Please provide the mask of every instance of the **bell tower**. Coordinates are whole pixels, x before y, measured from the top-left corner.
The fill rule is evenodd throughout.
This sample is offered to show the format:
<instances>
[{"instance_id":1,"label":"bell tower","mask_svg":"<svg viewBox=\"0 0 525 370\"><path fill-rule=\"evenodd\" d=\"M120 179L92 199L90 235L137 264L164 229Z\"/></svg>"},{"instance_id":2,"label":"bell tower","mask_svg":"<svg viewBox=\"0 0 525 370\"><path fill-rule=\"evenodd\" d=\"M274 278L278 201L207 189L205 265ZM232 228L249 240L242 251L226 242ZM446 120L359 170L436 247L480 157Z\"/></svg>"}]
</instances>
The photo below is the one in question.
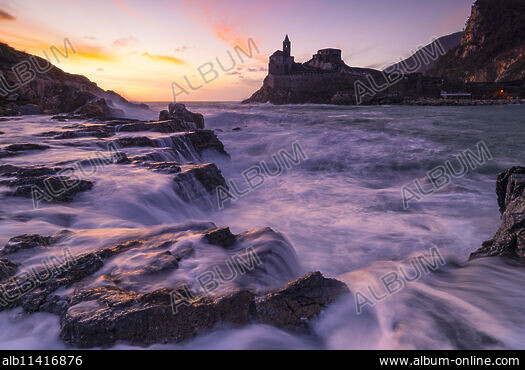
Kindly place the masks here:
<instances>
[{"instance_id":1,"label":"bell tower","mask_svg":"<svg viewBox=\"0 0 525 370\"><path fill-rule=\"evenodd\" d=\"M291 55L291 43L287 34L283 42L283 52L285 57L290 57Z\"/></svg>"}]
</instances>

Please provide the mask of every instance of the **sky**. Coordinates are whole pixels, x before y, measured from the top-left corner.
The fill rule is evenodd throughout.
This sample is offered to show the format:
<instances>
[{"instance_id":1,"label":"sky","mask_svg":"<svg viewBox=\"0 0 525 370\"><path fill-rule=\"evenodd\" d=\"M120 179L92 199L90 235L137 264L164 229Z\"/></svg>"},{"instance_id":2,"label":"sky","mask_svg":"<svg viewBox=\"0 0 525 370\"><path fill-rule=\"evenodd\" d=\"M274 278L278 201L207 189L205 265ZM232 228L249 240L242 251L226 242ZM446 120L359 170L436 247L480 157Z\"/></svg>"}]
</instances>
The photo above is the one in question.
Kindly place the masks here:
<instances>
[{"instance_id":1,"label":"sky","mask_svg":"<svg viewBox=\"0 0 525 370\"><path fill-rule=\"evenodd\" d=\"M284 36L288 34L292 43L292 52L297 62L306 62L318 49L330 47L342 49L345 63L354 67L380 68L409 56L419 47L430 43L431 39L463 30L474 0L257 0L46 0L0 0L0 40L19 50L44 57L49 56L55 65L67 72L84 75L106 90L113 90L133 101L172 101L174 93L179 101L237 101L247 98L260 87L267 72L268 56L281 47ZM56 59L50 49L55 46ZM66 56L66 46L71 52Z\"/></svg>"}]
</instances>

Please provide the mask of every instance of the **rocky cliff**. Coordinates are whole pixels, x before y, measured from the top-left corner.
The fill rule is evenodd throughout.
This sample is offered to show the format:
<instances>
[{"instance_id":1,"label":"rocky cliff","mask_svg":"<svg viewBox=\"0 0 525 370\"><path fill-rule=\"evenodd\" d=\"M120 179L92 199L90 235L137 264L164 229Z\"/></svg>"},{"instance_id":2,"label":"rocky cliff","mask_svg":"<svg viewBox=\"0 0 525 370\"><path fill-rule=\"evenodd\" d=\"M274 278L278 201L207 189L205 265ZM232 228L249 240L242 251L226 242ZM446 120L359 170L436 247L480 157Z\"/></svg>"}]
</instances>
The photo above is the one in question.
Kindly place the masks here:
<instances>
[{"instance_id":1,"label":"rocky cliff","mask_svg":"<svg viewBox=\"0 0 525 370\"><path fill-rule=\"evenodd\" d=\"M439 59L435 66L428 74L436 76L445 76L451 79L458 79L470 82L493 82L519 80L525 78L525 0L477 0L473 7L461 44Z\"/></svg>"},{"instance_id":2,"label":"rocky cliff","mask_svg":"<svg viewBox=\"0 0 525 370\"><path fill-rule=\"evenodd\" d=\"M390 67L394 70L399 71L399 70L407 72L407 68L411 69L415 66L420 66L415 70L411 70L410 73L424 73L434 67L436 61L432 61L425 55L431 55L435 50L447 52L460 45L464 32L457 32L452 34L445 36L439 38L433 42L419 49L412 55L408 58Z\"/></svg>"},{"instance_id":3,"label":"rocky cliff","mask_svg":"<svg viewBox=\"0 0 525 370\"><path fill-rule=\"evenodd\" d=\"M486 241L480 249L471 255L471 259L483 257L499 256L512 258L525 263L525 167L514 167L498 175L496 187L498 202L502 216L502 224L493 239Z\"/></svg>"},{"instance_id":4,"label":"rocky cliff","mask_svg":"<svg viewBox=\"0 0 525 370\"><path fill-rule=\"evenodd\" d=\"M87 77L67 73L52 65L48 60L16 50L4 43L0 43L0 116L7 116L29 114L37 114L78 113L91 117L104 118L113 117L124 118L127 110L133 110L135 115L140 110L149 109L145 105L131 103L113 91L105 91L92 82Z\"/></svg>"}]
</instances>

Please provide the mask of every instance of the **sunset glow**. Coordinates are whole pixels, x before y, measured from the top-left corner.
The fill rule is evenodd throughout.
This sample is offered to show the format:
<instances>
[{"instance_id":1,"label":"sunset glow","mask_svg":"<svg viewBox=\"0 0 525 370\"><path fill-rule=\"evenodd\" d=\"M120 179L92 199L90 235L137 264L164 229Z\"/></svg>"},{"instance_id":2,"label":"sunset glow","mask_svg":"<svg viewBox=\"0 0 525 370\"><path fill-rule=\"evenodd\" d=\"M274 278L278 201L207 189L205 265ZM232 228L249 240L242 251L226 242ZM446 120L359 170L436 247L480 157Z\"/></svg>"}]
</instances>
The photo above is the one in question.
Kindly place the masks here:
<instances>
[{"instance_id":1,"label":"sunset glow","mask_svg":"<svg viewBox=\"0 0 525 370\"><path fill-rule=\"evenodd\" d=\"M131 99L145 101L161 101L172 100L172 82L183 84L186 77L196 85L202 80L197 68L211 61L217 67L216 58L228 65L228 52L238 45L246 50L248 38L252 38L261 52L242 64L238 62L234 71L220 73L219 78L186 96L181 96L180 100L242 100L255 91L266 74L268 56L279 48L284 34L288 33L292 41L292 51L298 61L307 61L318 48L334 46L343 49L343 57L348 65L378 68L407 55L419 46L427 44L432 37L454 32L463 28L472 0L446 0L435 6L411 0L398 1L394 9L388 1L334 1L329 3L311 0L303 1L246 1L232 0L220 2L211 0L181 1L157 0L146 2L135 0L95 0L88 3L69 0L0 0L0 40L18 49L41 56L53 45L62 51L65 37L71 41L77 53L66 60L61 60L57 66L68 72L85 75L105 89L114 90ZM413 14L411 24L401 26L401 19L406 22L405 12ZM302 7L300 17L295 13L298 6Z\"/></svg>"}]
</instances>

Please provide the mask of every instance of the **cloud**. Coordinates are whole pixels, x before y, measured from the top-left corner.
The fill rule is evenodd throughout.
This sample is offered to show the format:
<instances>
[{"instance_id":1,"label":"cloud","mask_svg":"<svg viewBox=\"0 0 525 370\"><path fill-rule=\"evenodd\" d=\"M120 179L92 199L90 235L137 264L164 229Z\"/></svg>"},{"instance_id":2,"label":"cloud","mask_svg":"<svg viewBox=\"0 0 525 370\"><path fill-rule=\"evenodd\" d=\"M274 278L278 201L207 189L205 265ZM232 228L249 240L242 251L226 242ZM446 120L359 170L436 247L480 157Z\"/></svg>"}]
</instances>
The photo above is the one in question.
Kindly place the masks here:
<instances>
[{"instance_id":1,"label":"cloud","mask_svg":"<svg viewBox=\"0 0 525 370\"><path fill-rule=\"evenodd\" d=\"M136 45L138 42L138 40L131 36L130 37L122 38L119 39L114 41L113 44L114 46L121 47L126 47Z\"/></svg>"},{"instance_id":2,"label":"cloud","mask_svg":"<svg viewBox=\"0 0 525 370\"><path fill-rule=\"evenodd\" d=\"M15 17L9 13L5 11L0 9L0 20L6 20L11 21L16 19L16 17Z\"/></svg>"},{"instance_id":3,"label":"cloud","mask_svg":"<svg viewBox=\"0 0 525 370\"><path fill-rule=\"evenodd\" d=\"M241 16L243 11L252 14L256 14L259 8L268 6L265 4L257 4L256 2L228 1L226 6L223 2L212 0L183 0L184 7L191 15L194 19L207 28L219 39L234 47L239 47L246 51L250 51L249 39L251 38L257 46L258 44L257 40L253 37L239 30L245 22L245 17ZM253 58L258 61L266 63L268 59L255 51ZM243 8L235 13L230 9L238 9Z\"/></svg>"},{"instance_id":4,"label":"cloud","mask_svg":"<svg viewBox=\"0 0 525 370\"><path fill-rule=\"evenodd\" d=\"M187 63L186 62L180 59L169 56L157 55L153 55L146 52L142 54L143 57L147 57L151 60L156 61L165 62L177 65L184 65Z\"/></svg>"}]
</instances>

